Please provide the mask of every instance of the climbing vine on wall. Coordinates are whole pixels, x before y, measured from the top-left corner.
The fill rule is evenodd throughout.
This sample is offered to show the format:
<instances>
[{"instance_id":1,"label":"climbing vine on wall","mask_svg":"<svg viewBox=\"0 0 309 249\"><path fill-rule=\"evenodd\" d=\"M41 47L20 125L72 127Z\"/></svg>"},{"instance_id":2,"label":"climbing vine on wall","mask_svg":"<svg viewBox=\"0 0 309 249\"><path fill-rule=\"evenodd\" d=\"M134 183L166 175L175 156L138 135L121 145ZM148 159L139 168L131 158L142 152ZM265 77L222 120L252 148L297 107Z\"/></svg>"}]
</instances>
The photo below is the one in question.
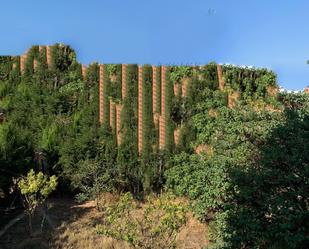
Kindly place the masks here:
<instances>
[{"instance_id":1,"label":"climbing vine on wall","mask_svg":"<svg viewBox=\"0 0 309 249\"><path fill-rule=\"evenodd\" d=\"M237 91L241 93L243 98L248 98L252 97L256 99L260 97L267 97L267 87L277 87L276 79L276 75L272 71L265 69L259 69L248 67L238 67L230 65L224 65L222 69L223 73L223 77L226 85L232 89L232 90Z\"/></svg>"},{"instance_id":2,"label":"climbing vine on wall","mask_svg":"<svg viewBox=\"0 0 309 249\"><path fill-rule=\"evenodd\" d=\"M172 119L171 118L172 108L174 95L173 90L173 83L171 79L171 75L170 68L167 68L166 73L166 95L165 99L166 125L166 132L165 136L166 146L166 150L170 152L173 150L174 144L174 137L173 133L174 131L175 125Z\"/></svg>"},{"instance_id":3,"label":"climbing vine on wall","mask_svg":"<svg viewBox=\"0 0 309 249\"><path fill-rule=\"evenodd\" d=\"M150 65L144 65L143 67L142 82L142 100L143 98L142 107L142 135L143 133L142 140L142 154L144 159L147 160L148 157L152 150L152 138L153 134L152 129L154 128L152 112L152 69Z\"/></svg>"},{"instance_id":4,"label":"climbing vine on wall","mask_svg":"<svg viewBox=\"0 0 309 249\"><path fill-rule=\"evenodd\" d=\"M15 58L11 56L0 56L0 80L5 81L3 80L8 80L15 60Z\"/></svg>"},{"instance_id":5,"label":"climbing vine on wall","mask_svg":"<svg viewBox=\"0 0 309 249\"><path fill-rule=\"evenodd\" d=\"M50 137L45 134L55 134L47 132L56 124L54 122L69 122L72 114L72 127L75 132L81 132L80 127L87 122L84 119L86 112L90 113L88 124L93 120L93 127L98 128L99 106L99 67L96 62L87 66L86 76L82 76L82 65L76 61L76 54L70 47L62 44L56 44L48 47L51 60L47 61L47 46L35 46L29 49L26 55L25 70L20 74L20 62L19 57L0 57L4 63L0 63L0 81L5 79L5 83L0 85L0 103L2 108L6 107L10 113L12 101L8 96L14 85L18 85L17 92L29 101L42 106L56 96L57 101L49 105L50 110L41 110L45 118L55 109L55 113L63 115L58 121L51 120L47 121L42 118L45 127L43 131L44 139ZM276 77L272 72L264 69L254 69L226 66L222 66L226 89L219 90L217 66L214 62L204 66L173 66L167 67L164 112L166 122L165 143L167 152L193 151L198 145L195 128L192 122L192 117L201 111L201 107L209 111L204 115L212 115L213 120L218 115L222 106L228 106L229 96L234 92L241 92L238 102L255 103L261 100L266 106L275 103L275 99ZM138 95L138 71L136 65L128 65L126 77L127 87L127 96L123 99L122 92L122 64L108 64L104 67L103 108L103 125L101 129L112 144L116 143L116 135L115 130L111 133L110 122L114 128L116 119L110 120L110 102L117 104L122 108L120 120L120 131L122 141L116 150L117 164L121 176L128 185L130 181L137 182L141 189L147 169L146 164L151 162L160 154L159 147L159 126L155 127L154 119L158 120L163 108L162 104L161 67L158 67L154 76L150 65L143 66L143 101L142 105L143 121L143 149L140 158L137 153ZM152 76L156 77L156 103L152 103L153 85ZM178 143L174 145L174 132L175 128L179 133ZM31 96L33 90L38 94L33 100ZM45 99L37 96L46 95ZM157 111L155 118L153 108ZM62 133L62 129L54 129ZM130 161L130 167L126 163Z\"/></svg>"},{"instance_id":6,"label":"climbing vine on wall","mask_svg":"<svg viewBox=\"0 0 309 249\"><path fill-rule=\"evenodd\" d=\"M102 105L103 111L103 125L108 126L109 126L109 114L110 116L109 109L110 111L109 104L109 97L110 85L110 81L108 73L108 70L106 66L104 66L103 71L103 101Z\"/></svg>"},{"instance_id":7,"label":"climbing vine on wall","mask_svg":"<svg viewBox=\"0 0 309 249\"><path fill-rule=\"evenodd\" d=\"M183 78L190 77L193 75L193 70L192 66L171 66L170 69L170 79L172 82L173 83L180 82Z\"/></svg>"},{"instance_id":8,"label":"climbing vine on wall","mask_svg":"<svg viewBox=\"0 0 309 249\"><path fill-rule=\"evenodd\" d=\"M109 95L114 101L119 102L121 99L121 93L122 69L121 64L107 64L107 70L109 75L110 83L110 88Z\"/></svg>"}]
</instances>

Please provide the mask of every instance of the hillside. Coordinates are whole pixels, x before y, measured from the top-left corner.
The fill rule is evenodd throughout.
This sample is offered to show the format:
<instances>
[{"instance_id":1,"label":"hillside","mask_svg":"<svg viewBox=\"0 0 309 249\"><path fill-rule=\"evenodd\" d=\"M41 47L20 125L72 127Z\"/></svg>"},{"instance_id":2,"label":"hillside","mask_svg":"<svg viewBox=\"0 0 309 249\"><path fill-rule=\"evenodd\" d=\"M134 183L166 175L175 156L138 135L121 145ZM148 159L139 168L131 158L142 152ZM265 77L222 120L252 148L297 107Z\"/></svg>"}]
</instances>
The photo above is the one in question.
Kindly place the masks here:
<instances>
[{"instance_id":1,"label":"hillside","mask_svg":"<svg viewBox=\"0 0 309 249\"><path fill-rule=\"evenodd\" d=\"M57 44L50 46L33 46L22 56L0 56L0 179L1 201L5 207L18 195L17 179L33 168L48 175L57 175L59 183L56 195L68 195L80 201L97 200L102 193L131 193L136 201L145 201L148 195L169 191L190 201L190 211L211 231L207 235L209 248L305 248L308 244L308 149L309 143L308 126L309 98L307 94L279 92L275 72L261 68L241 67L211 63L200 66L109 64L93 63L87 66L80 64L76 59L76 53L70 46ZM107 236L122 240L113 228L115 233L108 232ZM179 232L180 226L175 226L173 232ZM92 222L89 227L94 230Z\"/></svg>"},{"instance_id":2,"label":"hillside","mask_svg":"<svg viewBox=\"0 0 309 249\"><path fill-rule=\"evenodd\" d=\"M96 234L95 226L104 220L103 212L97 212L95 203L91 201L81 204L76 203L70 199L52 199L48 201L48 215L51 225L46 220L41 231L41 225L40 214L36 214L35 227L35 231L31 239L25 231L27 227L27 222L26 217L20 220L3 235L0 241L0 248L7 249L16 248L21 249L29 248L33 249L58 248L94 249L99 248L104 248L108 249L115 248L119 249L124 248L131 248L127 243ZM186 225L182 227L176 238L176 242L177 248L200 248L208 244L207 231L207 226L199 222L188 214L188 219Z\"/></svg>"}]
</instances>

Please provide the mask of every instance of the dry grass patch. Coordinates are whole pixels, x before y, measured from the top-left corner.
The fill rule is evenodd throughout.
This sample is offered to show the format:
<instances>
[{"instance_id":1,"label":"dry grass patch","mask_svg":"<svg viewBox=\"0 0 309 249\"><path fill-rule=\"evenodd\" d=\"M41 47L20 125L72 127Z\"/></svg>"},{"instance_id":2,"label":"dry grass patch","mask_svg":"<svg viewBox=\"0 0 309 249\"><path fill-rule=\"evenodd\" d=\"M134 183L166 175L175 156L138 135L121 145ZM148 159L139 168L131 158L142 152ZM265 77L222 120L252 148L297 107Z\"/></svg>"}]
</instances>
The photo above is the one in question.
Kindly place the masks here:
<instances>
[{"instance_id":1,"label":"dry grass patch","mask_svg":"<svg viewBox=\"0 0 309 249\"><path fill-rule=\"evenodd\" d=\"M0 239L0 248L7 249L15 248L18 249L43 249L47 248L56 249L117 249L124 249L135 248L123 240L97 234L96 226L102 224L106 221L104 216L106 207L116 205L119 201L119 196L111 193L105 193L100 196L100 204L102 212L97 210L95 201L91 201L80 204L71 199L53 199L48 202L50 206L47 213L55 226L54 231L49 225L45 224L41 233L40 228L42 216L36 214L34 218L34 232L33 237L29 238L26 219L22 220L8 230L8 232ZM186 222L180 226L175 235L175 242L176 248L186 249L201 248L208 242L207 233L208 235L207 226L197 221L187 209L185 212ZM157 228L160 220L165 220L164 212L151 207L147 201L143 202L134 200L135 204L132 210L132 215L133 219L142 222L146 211L151 213L146 216L153 220ZM162 206L169 208L174 208L180 206L187 205L188 201L184 198L174 198ZM161 201L159 196L151 196L151 202L162 207ZM168 211L169 214L174 214L181 215L182 209L177 209L173 211ZM160 244L160 249L168 248L168 243ZM147 228L150 223L145 221L141 226ZM155 243L146 248L159 248ZM167 217L169 221L173 221L174 217Z\"/></svg>"},{"instance_id":2,"label":"dry grass patch","mask_svg":"<svg viewBox=\"0 0 309 249\"><path fill-rule=\"evenodd\" d=\"M208 245L209 241L208 236L208 229L206 225L200 222L190 214L189 213L186 225L182 227L176 239L176 248L181 249L195 249L202 248Z\"/></svg>"}]
</instances>

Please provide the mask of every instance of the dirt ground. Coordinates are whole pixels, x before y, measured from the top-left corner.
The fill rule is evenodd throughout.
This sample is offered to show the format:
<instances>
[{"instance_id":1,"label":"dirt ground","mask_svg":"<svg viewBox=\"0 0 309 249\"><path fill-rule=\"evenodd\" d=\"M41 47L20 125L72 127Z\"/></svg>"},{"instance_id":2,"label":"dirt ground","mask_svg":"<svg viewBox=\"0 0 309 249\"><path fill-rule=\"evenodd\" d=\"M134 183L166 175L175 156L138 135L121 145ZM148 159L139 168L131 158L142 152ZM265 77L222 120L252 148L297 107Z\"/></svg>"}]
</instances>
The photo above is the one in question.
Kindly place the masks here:
<instances>
[{"instance_id":1,"label":"dirt ground","mask_svg":"<svg viewBox=\"0 0 309 249\"><path fill-rule=\"evenodd\" d=\"M5 234L0 239L0 249L44 249L48 248L57 249L115 249L123 249L130 248L126 243L102 236L96 234L95 230L95 226L101 223L103 218L101 213L96 210L94 202L87 202L83 204L79 204L71 199L52 199L48 201L48 211L46 211L48 219L41 225L42 213L38 211L35 216L33 224L33 233L32 237L29 236L27 218L23 218L7 230ZM182 249L192 249L203 248L208 242L208 233L207 226L199 222L189 214L187 224L181 228L176 240L177 248Z\"/></svg>"}]
</instances>

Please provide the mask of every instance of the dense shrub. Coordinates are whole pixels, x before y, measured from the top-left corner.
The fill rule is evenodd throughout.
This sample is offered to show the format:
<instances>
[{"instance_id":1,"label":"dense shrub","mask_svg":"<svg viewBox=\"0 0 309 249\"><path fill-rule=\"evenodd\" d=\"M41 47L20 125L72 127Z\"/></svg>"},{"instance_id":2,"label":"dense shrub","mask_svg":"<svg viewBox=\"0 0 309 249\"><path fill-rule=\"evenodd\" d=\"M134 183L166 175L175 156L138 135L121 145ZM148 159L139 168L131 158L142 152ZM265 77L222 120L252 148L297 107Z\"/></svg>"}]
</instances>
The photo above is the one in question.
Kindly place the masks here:
<instances>
[{"instance_id":1,"label":"dense shrub","mask_svg":"<svg viewBox=\"0 0 309 249\"><path fill-rule=\"evenodd\" d=\"M197 129L197 141L212 146L214 153L210 154L193 155L183 154L175 156L172 168L167 171L167 186L179 194L188 196L192 201L194 209L199 218L211 222L213 247L220 248L289 248L305 248L309 245L307 240L308 204L307 185L308 173L308 131L309 127L308 110L308 97L304 95L287 95L280 96L285 106L285 111L262 111L258 112L248 107L243 106L239 109L232 109L220 108L218 115L215 119L207 115L207 110L194 116L194 123Z\"/></svg>"},{"instance_id":2,"label":"dense shrub","mask_svg":"<svg viewBox=\"0 0 309 249\"><path fill-rule=\"evenodd\" d=\"M96 226L96 230L98 234L103 235L128 242L133 248L139 248L144 249L153 248L157 249L162 248L175 248L175 242L177 234L181 227L186 221L186 205L183 203L175 201L171 195L167 194L157 197L153 197L149 196L143 206L139 206L130 193L126 193L120 197L118 202L104 206L104 219L103 223Z\"/></svg>"}]
</instances>

